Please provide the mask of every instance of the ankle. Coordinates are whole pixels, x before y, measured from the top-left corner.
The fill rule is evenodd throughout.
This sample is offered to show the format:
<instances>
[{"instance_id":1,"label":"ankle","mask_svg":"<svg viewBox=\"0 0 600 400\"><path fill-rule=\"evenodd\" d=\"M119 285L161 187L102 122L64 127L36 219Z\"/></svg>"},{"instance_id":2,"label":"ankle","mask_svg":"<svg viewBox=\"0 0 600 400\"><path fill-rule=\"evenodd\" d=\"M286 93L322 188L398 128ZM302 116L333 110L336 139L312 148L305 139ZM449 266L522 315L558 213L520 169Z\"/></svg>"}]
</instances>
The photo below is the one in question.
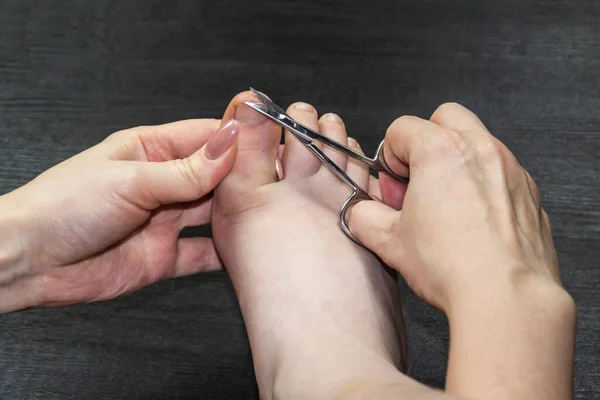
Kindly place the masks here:
<instances>
[{"instance_id":1,"label":"ankle","mask_svg":"<svg viewBox=\"0 0 600 400\"><path fill-rule=\"evenodd\" d=\"M402 373L388 360L366 352L359 352L353 355L341 354L336 351L331 351L309 364L305 364L299 359L280 366L276 371L267 390L261 386L261 395L266 399L272 399L276 400L293 398L304 399L327 399L336 398L351 399L375 389L379 386L398 381L403 377Z\"/></svg>"}]
</instances>

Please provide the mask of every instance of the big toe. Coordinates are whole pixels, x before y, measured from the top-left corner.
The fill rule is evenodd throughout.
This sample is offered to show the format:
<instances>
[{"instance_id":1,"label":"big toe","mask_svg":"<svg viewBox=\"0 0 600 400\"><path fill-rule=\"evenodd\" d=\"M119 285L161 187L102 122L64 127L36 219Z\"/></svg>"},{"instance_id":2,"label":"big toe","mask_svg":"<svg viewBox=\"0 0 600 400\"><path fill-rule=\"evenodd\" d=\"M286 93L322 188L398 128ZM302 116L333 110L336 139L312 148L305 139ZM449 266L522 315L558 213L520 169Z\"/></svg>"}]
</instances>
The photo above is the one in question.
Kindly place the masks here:
<instances>
[{"instance_id":1,"label":"big toe","mask_svg":"<svg viewBox=\"0 0 600 400\"><path fill-rule=\"evenodd\" d=\"M240 131L237 141L237 154L231 171L220 186L239 193L248 192L277 180L275 166L278 155L282 129L275 123L243 103L244 101L253 102L259 102L258 98L251 92L243 92L234 97L224 114L223 124L234 119L239 125Z\"/></svg>"}]
</instances>

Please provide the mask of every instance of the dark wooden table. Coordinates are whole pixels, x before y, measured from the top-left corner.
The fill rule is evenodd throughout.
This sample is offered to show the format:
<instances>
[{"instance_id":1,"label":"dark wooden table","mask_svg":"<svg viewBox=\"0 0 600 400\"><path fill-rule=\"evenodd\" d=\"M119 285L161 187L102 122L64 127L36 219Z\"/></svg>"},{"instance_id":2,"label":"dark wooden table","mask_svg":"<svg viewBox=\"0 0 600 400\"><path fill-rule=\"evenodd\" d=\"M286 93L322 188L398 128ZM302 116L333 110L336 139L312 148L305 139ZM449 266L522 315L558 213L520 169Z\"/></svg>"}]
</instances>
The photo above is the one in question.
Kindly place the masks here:
<instances>
[{"instance_id":1,"label":"dark wooden table","mask_svg":"<svg viewBox=\"0 0 600 400\"><path fill-rule=\"evenodd\" d=\"M575 393L577 398L600 398L600 304L597 293L600 282L600 225L599 221L600 179L600 2L560 0L548 1L346 1L204 1L80 0L46 1L0 0L0 194L10 191L60 161L96 143L119 128L199 117L219 117L231 96L251 85L265 91L283 105L298 100L310 102L323 112L335 111L344 117L351 134L372 152L391 120L404 113L426 117L443 101L459 101L479 114L492 131L510 147L539 184L547 211L551 215L564 283L579 305ZM231 285L224 272L165 282L112 302L49 310L33 310L0 317L0 397L7 399L150 398L257 398L248 343ZM413 293L401 284L408 327L411 375L431 385L443 386L448 337L444 316L419 302Z\"/></svg>"}]
</instances>

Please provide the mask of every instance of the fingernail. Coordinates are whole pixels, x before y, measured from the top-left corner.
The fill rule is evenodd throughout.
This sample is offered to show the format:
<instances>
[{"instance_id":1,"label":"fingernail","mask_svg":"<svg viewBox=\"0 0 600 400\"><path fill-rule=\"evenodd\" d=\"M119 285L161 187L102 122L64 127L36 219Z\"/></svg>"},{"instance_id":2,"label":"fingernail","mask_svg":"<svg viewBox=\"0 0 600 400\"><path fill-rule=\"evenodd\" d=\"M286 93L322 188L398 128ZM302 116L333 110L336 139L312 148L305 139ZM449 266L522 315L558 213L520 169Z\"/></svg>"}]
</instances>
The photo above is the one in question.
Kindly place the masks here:
<instances>
[{"instance_id":1,"label":"fingernail","mask_svg":"<svg viewBox=\"0 0 600 400\"><path fill-rule=\"evenodd\" d=\"M240 103L236 108L234 112L234 119L243 124L254 125L262 124L267 121L267 117L264 116L244 103Z\"/></svg>"},{"instance_id":2,"label":"fingernail","mask_svg":"<svg viewBox=\"0 0 600 400\"><path fill-rule=\"evenodd\" d=\"M339 116L333 113L328 113L330 114L327 114L326 118L328 121L340 124L343 124L343 122Z\"/></svg>"},{"instance_id":3,"label":"fingernail","mask_svg":"<svg viewBox=\"0 0 600 400\"><path fill-rule=\"evenodd\" d=\"M282 180L284 178L283 171L283 167L281 162L279 158L277 158L275 164L275 169L278 180Z\"/></svg>"},{"instance_id":4,"label":"fingernail","mask_svg":"<svg viewBox=\"0 0 600 400\"><path fill-rule=\"evenodd\" d=\"M298 103L296 103L294 107L295 107L296 110L306 112L313 112L314 108L310 105L306 103L300 102Z\"/></svg>"},{"instance_id":5,"label":"fingernail","mask_svg":"<svg viewBox=\"0 0 600 400\"><path fill-rule=\"evenodd\" d=\"M235 120L231 120L213 134L207 143L204 148L204 154L208 160L215 160L225 153L229 147L233 144L240 130L239 123Z\"/></svg>"}]
</instances>

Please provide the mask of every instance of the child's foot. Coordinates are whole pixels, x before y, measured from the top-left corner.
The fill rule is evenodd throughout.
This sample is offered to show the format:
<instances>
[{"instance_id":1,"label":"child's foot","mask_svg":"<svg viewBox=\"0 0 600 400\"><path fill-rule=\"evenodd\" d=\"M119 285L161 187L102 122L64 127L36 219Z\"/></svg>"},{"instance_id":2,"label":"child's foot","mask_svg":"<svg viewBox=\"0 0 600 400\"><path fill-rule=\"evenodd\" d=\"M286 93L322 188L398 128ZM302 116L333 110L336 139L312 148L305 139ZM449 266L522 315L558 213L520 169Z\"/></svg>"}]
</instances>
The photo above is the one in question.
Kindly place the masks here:
<instances>
[{"instance_id":1,"label":"child's foot","mask_svg":"<svg viewBox=\"0 0 600 400\"><path fill-rule=\"evenodd\" d=\"M278 157L281 128L240 102L258 100L247 92L236 96L225 113L224 120L235 118L243 122L238 141L238 151L232 171L216 190L212 218L212 224L216 246L233 282L248 330L261 398L338 398L362 390L372 384L390 381L397 372L392 366L404 363L404 328L396 283L371 253L357 246L343 234L338 223L338 210L351 191L305 147L288 133L282 156L283 179L278 181L274 166ZM354 140L348 140L343 122L336 115L328 114L319 119L313 106L297 102L287 112L298 121L340 142L358 146ZM325 148L327 154L364 188L369 184L368 169L333 150Z\"/></svg>"}]
</instances>

